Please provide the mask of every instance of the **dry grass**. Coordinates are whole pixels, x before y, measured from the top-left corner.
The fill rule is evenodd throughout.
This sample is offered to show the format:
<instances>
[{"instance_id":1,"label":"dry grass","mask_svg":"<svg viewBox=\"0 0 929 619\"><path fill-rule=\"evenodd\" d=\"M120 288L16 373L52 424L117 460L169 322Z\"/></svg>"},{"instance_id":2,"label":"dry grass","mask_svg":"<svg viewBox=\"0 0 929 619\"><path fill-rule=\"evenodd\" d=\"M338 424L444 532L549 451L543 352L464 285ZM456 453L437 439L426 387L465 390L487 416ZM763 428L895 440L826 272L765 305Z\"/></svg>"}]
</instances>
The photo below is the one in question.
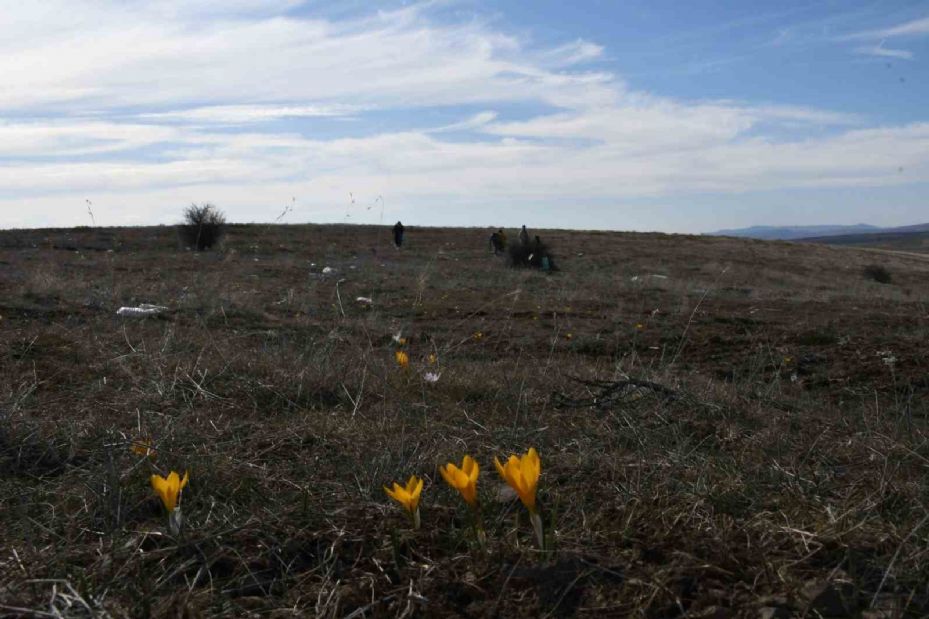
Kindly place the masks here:
<instances>
[{"instance_id":1,"label":"dry grass","mask_svg":"<svg viewBox=\"0 0 929 619\"><path fill-rule=\"evenodd\" d=\"M729 239L548 231L542 236L560 251L557 275L509 269L487 252L485 231L408 229L409 245L397 253L386 228L231 226L222 254L183 252L170 229L0 232L0 468L0 615L75 616L464 616L835 616L917 617L929 614L929 450L926 403L929 260L886 255L891 285L867 281L861 271L877 259L874 252ZM526 514L501 489L491 459L531 447L542 455L540 498L552 551L535 550ZM482 465L480 489L489 541L486 553L474 547L466 508L440 478L437 466L471 453ZM146 480L154 467L192 472L183 500L185 532L171 538ZM381 486L416 473L426 478L420 531L413 532ZM615 381L627 375L673 389L676 398L634 389L606 405L582 405L597 389L572 379ZM140 303L167 304L169 313L144 320L118 319L115 308ZM391 334L409 336L410 372L396 368ZM129 451L132 439L151 436L158 453L152 462ZM434 385L421 379L429 354L437 354L442 378Z\"/></svg>"}]
</instances>

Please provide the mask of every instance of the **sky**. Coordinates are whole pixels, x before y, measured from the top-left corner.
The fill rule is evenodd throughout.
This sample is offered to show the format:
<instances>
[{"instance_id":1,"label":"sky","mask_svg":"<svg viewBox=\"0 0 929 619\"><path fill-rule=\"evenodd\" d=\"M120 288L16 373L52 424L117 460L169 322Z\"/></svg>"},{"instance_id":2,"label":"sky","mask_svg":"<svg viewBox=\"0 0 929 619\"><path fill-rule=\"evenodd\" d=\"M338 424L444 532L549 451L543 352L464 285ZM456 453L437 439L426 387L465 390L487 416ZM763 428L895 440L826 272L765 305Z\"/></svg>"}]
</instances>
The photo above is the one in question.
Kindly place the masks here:
<instances>
[{"instance_id":1,"label":"sky","mask_svg":"<svg viewBox=\"0 0 929 619\"><path fill-rule=\"evenodd\" d=\"M738 2L717 0L525 1L438 0L429 2L258 0L0 0L0 228L90 225L177 224L185 205L212 202L236 222L392 223L401 219L405 225L514 226L695 232L754 225L852 224L899 225L929 222L929 1Z\"/></svg>"}]
</instances>

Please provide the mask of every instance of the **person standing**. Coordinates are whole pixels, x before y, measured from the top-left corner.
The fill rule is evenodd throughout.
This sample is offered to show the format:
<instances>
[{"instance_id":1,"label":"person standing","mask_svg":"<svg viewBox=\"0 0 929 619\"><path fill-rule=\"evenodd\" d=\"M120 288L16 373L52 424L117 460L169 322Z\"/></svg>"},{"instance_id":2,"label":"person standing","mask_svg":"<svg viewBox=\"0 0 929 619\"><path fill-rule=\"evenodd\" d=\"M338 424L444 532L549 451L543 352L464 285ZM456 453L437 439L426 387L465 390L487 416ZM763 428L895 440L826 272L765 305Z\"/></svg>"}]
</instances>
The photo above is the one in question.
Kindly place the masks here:
<instances>
[{"instance_id":1,"label":"person standing","mask_svg":"<svg viewBox=\"0 0 929 619\"><path fill-rule=\"evenodd\" d=\"M501 251L501 241L498 232L493 232L490 237L490 247L495 256L502 252Z\"/></svg>"},{"instance_id":2,"label":"person standing","mask_svg":"<svg viewBox=\"0 0 929 619\"><path fill-rule=\"evenodd\" d=\"M521 230L519 234L519 239L520 243L524 246L528 246L529 242L529 234L527 230L525 225L523 225Z\"/></svg>"},{"instance_id":3,"label":"person standing","mask_svg":"<svg viewBox=\"0 0 929 619\"><path fill-rule=\"evenodd\" d=\"M404 227L402 223L398 221L393 228L393 235L395 247L398 249L402 246L404 234Z\"/></svg>"}]
</instances>

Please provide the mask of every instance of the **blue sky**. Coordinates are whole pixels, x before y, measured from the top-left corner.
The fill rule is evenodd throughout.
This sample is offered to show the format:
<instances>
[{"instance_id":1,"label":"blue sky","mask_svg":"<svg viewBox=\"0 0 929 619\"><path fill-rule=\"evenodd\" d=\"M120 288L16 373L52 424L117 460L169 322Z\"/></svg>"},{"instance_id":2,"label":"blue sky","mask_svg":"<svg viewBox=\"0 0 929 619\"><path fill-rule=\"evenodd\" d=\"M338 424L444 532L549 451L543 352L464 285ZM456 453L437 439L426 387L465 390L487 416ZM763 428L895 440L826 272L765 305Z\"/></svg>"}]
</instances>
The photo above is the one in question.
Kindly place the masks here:
<instances>
[{"instance_id":1,"label":"blue sky","mask_svg":"<svg viewBox=\"0 0 929 619\"><path fill-rule=\"evenodd\" d=\"M48 0L39 4L0 0L0 72L0 227L88 225L88 199L98 225L174 224L186 203L214 201L235 221L273 221L291 204L284 221L379 223L402 219L406 224L596 228L696 232L755 224L869 223L892 226L929 221L929 2L562 2L539 0L532 2L303 2L299 0Z\"/></svg>"}]
</instances>

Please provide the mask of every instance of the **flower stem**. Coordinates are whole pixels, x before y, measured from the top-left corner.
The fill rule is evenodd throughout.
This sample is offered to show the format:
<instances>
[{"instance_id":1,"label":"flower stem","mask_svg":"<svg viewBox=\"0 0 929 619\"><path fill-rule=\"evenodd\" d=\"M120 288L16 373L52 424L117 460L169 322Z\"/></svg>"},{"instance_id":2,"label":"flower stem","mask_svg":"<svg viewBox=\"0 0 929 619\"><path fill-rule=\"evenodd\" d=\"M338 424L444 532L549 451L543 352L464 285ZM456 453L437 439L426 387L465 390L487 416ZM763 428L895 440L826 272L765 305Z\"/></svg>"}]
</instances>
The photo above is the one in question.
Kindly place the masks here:
<instances>
[{"instance_id":1,"label":"flower stem","mask_svg":"<svg viewBox=\"0 0 929 619\"><path fill-rule=\"evenodd\" d=\"M543 525L541 517L534 509L530 513L530 520L535 533L539 548L541 550L545 550Z\"/></svg>"},{"instance_id":2,"label":"flower stem","mask_svg":"<svg viewBox=\"0 0 929 619\"><path fill-rule=\"evenodd\" d=\"M485 550L487 538L485 533L479 506L472 507L472 523L475 537L481 550Z\"/></svg>"},{"instance_id":3,"label":"flower stem","mask_svg":"<svg viewBox=\"0 0 929 619\"><path fill-rule=\"evenodd\" d=\"M174 536L179 536L182 530L183 520L182 512L180 507L177 507L168 514L168 528L170 533Z\"/></svg>"}]
</instances>

